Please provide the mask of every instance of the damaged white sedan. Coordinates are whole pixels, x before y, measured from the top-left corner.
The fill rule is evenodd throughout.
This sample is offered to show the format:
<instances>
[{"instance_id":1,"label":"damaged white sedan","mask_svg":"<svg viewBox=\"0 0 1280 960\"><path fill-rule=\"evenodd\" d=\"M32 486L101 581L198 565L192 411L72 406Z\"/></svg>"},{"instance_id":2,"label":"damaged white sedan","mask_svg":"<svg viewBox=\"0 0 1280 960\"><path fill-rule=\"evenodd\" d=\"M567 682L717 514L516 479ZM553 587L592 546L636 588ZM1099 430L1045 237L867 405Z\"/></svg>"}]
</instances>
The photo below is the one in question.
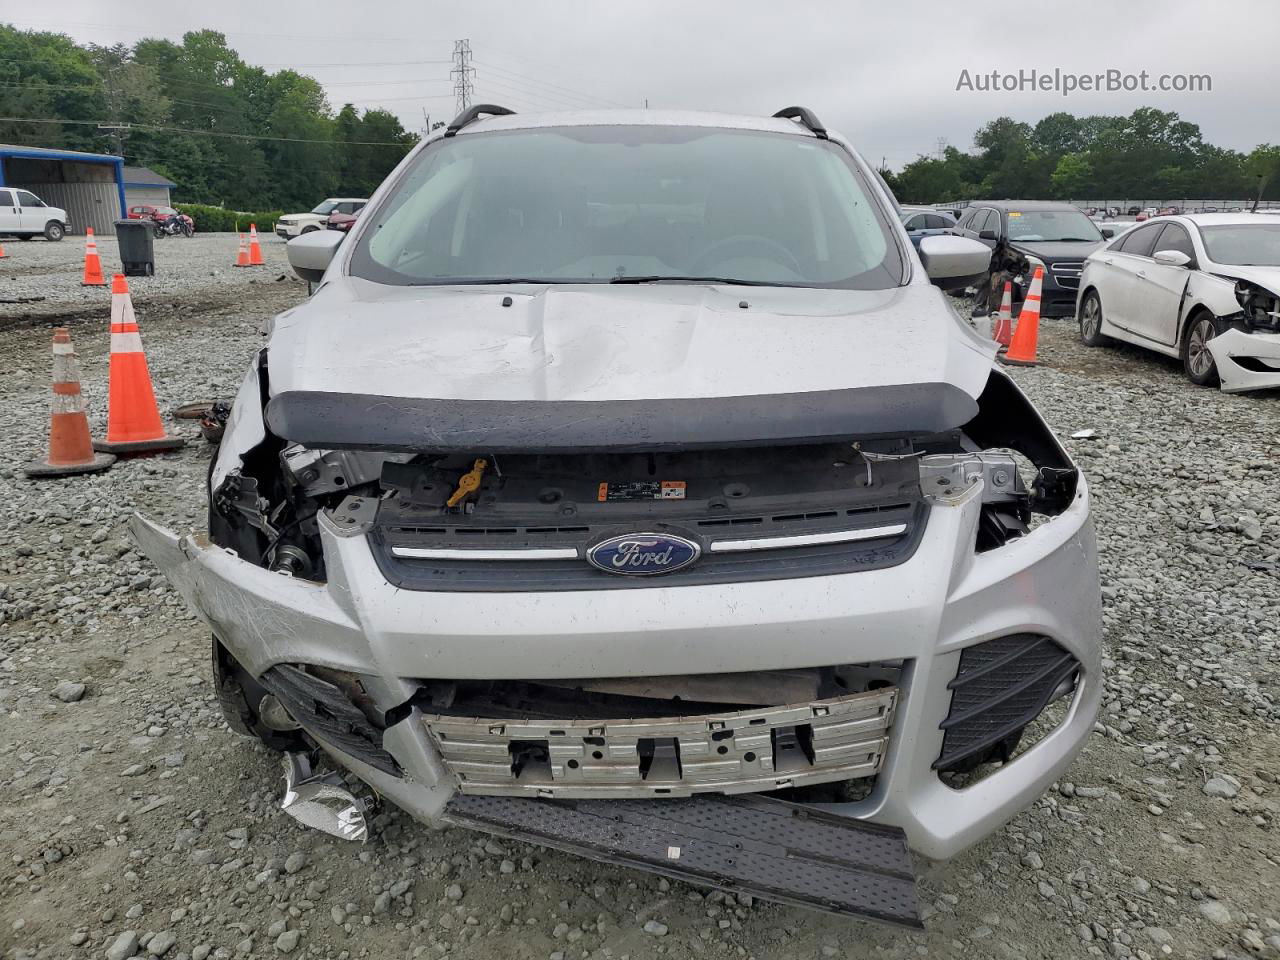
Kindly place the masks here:
<instances>
[{"instance_id":1,"label":"damaged white sedan","mask_svg":"<svg viewBox=\"0 0 1280 960\"><path fill-rule=\"evenodd\" d=\"M1280 388L1280 222L1262 216L1244 213L1160 217L1128 232L1087 258L1081 279L1078 312L1082 342L1097 347L1113 337L1181 360L1187 377L1198 386L1220 385L1224 393Z\"/></svg>"},{"instance_id":2,"label":"damaged white sedan","mask_svg":"<svg viewBox=\"0 0 1280 960\"><path fill-rule=\"evenodd\" d=\"M230 726L287 752L288 812L343 837L367 831L360 792L318 768L323 755L423 821L456 823L760 897L917 926L910 851L945 859L981 839L1035 800L1066 768L1090 734L1100 696L1099 585L1086 482L1057 439L937 287L962 287L987 270L987 247L960 237L926 237L917 256L873 167L802 107L764 118L650 111L519 116L491 106L474 108L415 149L381 187L348 238L324 230L289 243L294 269L320 286L308 302L281 315L243 382L209 476L209 531L180 536L135 517L136 539L212 629L214 682Z\"/></svg>"}]
</instances>

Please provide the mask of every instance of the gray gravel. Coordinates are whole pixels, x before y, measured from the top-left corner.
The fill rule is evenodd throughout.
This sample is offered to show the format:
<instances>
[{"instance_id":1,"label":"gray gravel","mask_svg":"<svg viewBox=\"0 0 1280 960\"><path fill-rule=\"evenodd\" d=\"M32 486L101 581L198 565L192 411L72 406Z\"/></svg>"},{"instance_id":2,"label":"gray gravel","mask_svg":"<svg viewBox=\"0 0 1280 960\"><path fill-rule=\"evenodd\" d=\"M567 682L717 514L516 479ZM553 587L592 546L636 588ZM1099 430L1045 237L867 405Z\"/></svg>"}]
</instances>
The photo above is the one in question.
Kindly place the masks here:
<instances>
[{"instance_id":1,"label":"gray gravel","mask_svg":"<svg viewBox=\"0 0 1280 960\"><path fill-rule=\"evenodd\" d=\"M706 891L512 842L422 827L390 808L378 816L374 840L360 848L305 830L277 811L279 771L273 754L228 732L209 693L207 634L127 540L123 521L136 507L179 529L201 525L207 450L187 421L172 426L194 440L185 450L150 460L123 461L102 475L32 484L17 472L46 439L51 316L72 324L96 431L103 427L107 338L105 293L78 288L79 246L15 243L0 267L0 299L20 290L50 298L38 304L0 307L0 433L6 439L0 477L11 509L0 521L0 775L0 945L6 958L158 956L198 960L250 957L604 958L645 957L1280 957L1280 723L1280 505L1280 396L1230 397L1190 386L1172 363L1129 349L1083 349L1065 322L1043 324L1041 368L1015 372L1061 436L1091 428L1094 438L1066 441L1086 468L1094 492L1102 563L1109 689L1095 735L1063 781L992 838L946 865L918 864L927 931L901 932ZM163 240L161 277L135 285L139 317L161 406L233 392L268 316L300 300L302 284L280 281L281 246L267 244L275 269L233 270L234 239Z\"/></svg>"}]
</instances>

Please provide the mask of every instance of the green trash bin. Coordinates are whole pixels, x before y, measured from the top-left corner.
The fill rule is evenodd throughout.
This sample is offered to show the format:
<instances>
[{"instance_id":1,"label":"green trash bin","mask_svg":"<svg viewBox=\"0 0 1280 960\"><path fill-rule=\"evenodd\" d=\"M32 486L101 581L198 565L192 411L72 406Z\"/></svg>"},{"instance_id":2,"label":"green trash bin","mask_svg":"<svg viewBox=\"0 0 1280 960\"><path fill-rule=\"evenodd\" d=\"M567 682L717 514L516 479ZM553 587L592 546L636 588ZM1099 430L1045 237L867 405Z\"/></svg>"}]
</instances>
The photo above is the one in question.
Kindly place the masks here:
<instances>
[{"instance_id":1,"label":"green trash bin","mask_svg":"<svg viewBox=\"0 0 1280 960\"><path fill-rule=\"evenodd\" d=\"M154 272L154 245L153 226L151 221L143 219L123 219L115 221L115 230L118 241L123 274L127 276L152 276Z\"/></svg>"}]
</instances>

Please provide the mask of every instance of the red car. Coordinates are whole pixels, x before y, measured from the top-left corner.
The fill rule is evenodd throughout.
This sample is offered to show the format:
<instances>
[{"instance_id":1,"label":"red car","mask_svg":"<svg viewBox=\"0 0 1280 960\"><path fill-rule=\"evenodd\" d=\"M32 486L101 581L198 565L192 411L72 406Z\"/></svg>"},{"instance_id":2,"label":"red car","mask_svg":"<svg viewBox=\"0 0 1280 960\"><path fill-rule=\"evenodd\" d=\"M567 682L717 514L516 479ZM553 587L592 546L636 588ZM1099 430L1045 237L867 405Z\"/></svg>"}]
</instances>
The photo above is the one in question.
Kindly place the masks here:
<instances>
[{"instance_id":1,"label":"red car","mask_svg":"<svg viewBox=\"0 0 1280 960\"><path fill-rule=\"evenodd\" d=\"M358 206L350 213L346 213L336 212L329 215L326 221L326 228L348 233L365 205L363 203Z\"/></svg>"},{"instance_id":2,"label":"red car","mask_svg":"<svg viewBox=\"0 0 1280 960\"><path fill-rule=\"evenodd\" d=\"M180 214L174 207L143 204L130 207L127 215L129 219L164 220L175 215L181 216L194 230L194 222L191 217L185 214Z\"/></svg>"}]
</instances>

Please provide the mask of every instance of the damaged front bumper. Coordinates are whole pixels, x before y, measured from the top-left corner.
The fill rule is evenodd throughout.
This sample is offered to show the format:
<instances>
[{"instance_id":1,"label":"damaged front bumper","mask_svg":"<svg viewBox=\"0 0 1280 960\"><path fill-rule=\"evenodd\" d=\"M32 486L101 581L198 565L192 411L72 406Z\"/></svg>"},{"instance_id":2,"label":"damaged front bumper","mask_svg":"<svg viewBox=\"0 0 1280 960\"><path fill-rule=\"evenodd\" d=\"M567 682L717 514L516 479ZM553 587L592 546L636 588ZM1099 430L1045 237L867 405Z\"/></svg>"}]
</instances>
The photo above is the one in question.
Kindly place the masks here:
<instances>
[{"instance_id":1,"label":"damaged front bumper","mask_svg":"<svg viewBox=\"0 0 1280 960\"><path fill-rule=\"evenodd\" d=\"M1222 390L1229 393L1276 388L1280 388L1280 334L1248 331L1233 327L1208 341L1207 347L1214 359Z\"/></svg>"},{"instance_id":2,"label":"damaged front bumper","mask_svg":"<svg viewBox=\"0 0 1280 960\"><path fill-rule=\"evenodd\" d=\"M138 516L131 523L136 540L244 668L257 677L295 664L354 673L379 703L407 705L381 733L381 750L392 762L364 755L296 718L338 762L421 820L439 821L455 794L529 793L492 781L462 788L468 770L493 778L500 772L493 759L508 748L511 733L434 717L412 703L421 678L509 680L714 674L892 661L903 664L897 688L856 702L861 730L824 731L821 715L804 721L839 748L826 756L844 776L875 776L869 795L860 800L823 805L828 812L903 829L913 849L930 858L947 858L984 837L1036 799L1066 768L1089 735L1100 698L1099 599L1087 489L1083 481L1066 511L996 550L973 552L980 515L981 483L957 498L934 500L919 548L909 560L893 567L801 579L588 592L489 593L480 604L473 594L400 590L385 581L364 535L354 535L326 511L319 520L328 583L320 584L264 570L198 536L180 537ZM962 653L985 643L1022 635L1042 638L1058 661L1046 661L1040 675L1066 664L1074 683L1063 719L1034 746L979 781L958 789L941 780L935 767L960 733L954 726L965 680ZM566 734L558 761L579 763L574 778L547 772L548 796L614 796L573 791L572 779L586 776L591 730ZM609 739L610 755L596 765L600 779L586 789L627 778L631 753L644 730ZM716 744L707 731L726 718L699 717L670 736L691 746ZM732 792L740 777L702 769L714 792ZM774 788L785 770L756 768L760 781L743 789ZM749 752L746 741L732 744L735 772ZM452 731L471 738L459 748L448 739Z\"/></svg>"}]
</instances>

